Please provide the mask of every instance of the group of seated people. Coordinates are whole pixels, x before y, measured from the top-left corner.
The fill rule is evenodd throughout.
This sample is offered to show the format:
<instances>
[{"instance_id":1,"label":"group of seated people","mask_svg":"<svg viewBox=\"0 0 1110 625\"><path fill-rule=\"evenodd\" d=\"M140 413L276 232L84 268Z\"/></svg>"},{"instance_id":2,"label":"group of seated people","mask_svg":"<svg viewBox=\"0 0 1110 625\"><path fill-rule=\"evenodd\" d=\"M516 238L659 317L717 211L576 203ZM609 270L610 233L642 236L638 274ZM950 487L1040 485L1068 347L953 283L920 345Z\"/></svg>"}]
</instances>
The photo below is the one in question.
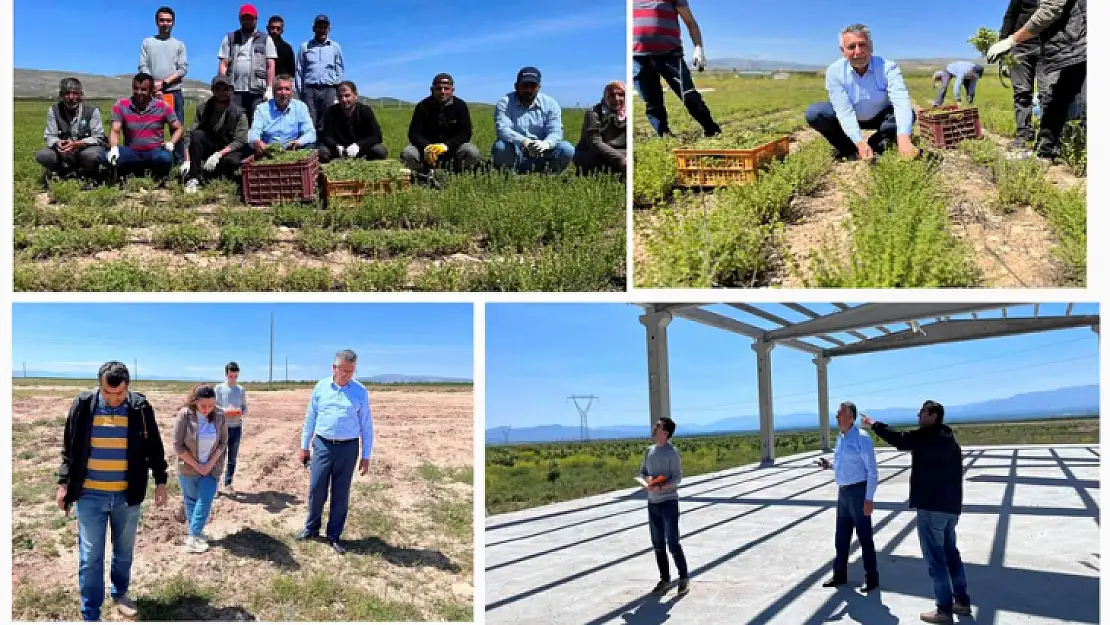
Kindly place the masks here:
<instances>
[{"instance_id":1,"label":"group of seated people","mask_svg":"<svg viewBox=\"0 0 1110 625\"><path fill-rule=\"evenodd\" d=\"M317 149L321 163L344 158L379 160L389 157L380 126L372 108L359 100L357 86L349 80L338 85L338 101L328 109L319 135L305 102L293 98L293 78L285 74L275 77L273 97L258 104L249 123L247 112L234 102L231 79L222 75L211 79L211 97L199 104L187 131L171 106L164 102L150 74L139 73L132 79L132 95L112 105L110 130L106 137L99 109L84 101L82 86L77 78L63 78L59 91L60 101L49 109L44 137L47 146L36 153L36 161L45 168L48 176L87 178L90 187L97 185L104 164L114 167L119 175L149 173L164 184L174 167L173 147L184 140L184 156L179 165L187 193L195 193L204 179L235 176L245 158L264 155L269 145L278 144L285 150ZM537 171L561 172L573 163L584 174L601 171L623 174L626 166L626 112L624 83L614 82L605 87L602 101L587 111L577 148L564 140L560 105L540 90L540 71L528 66L518 73L514 91L501 98L494 110L496 137L491 156L492 166L521 173ZM459 172L476 170L483 161L480 149L471 142L472 126L467 103L455 95L454 79L444 72L433 77L430 96L417 103L408 128L408 143L399 156L408 168L421 173L441 168Z\"/></svg>"}]
</instances>

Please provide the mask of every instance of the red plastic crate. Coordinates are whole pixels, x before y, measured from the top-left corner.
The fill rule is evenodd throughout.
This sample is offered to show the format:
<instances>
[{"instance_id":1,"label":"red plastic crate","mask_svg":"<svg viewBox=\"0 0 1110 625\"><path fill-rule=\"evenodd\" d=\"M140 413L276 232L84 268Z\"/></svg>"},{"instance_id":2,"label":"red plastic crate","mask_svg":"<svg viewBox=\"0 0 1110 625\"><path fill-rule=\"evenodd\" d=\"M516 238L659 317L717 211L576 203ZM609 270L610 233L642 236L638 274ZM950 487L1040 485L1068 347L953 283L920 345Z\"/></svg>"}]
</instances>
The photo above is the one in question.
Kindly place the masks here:
<instances>
[{"instance_id":1,"label":"red plastic crate","mask_svg":"<svg viewBox=\"0 0 1110 625\"><path fill-rule=\"evenodd\" d=\"M941 149L955 148L961 141L968 139L977 139L982 138L981 121L976 107L961 108L956 105L948 105L934 109L921 111L918 116L918 131L933 147Z\"/></svg>"},{"instance_id":2,"label":"red plastic crate","mask_svg":"<svg viewBox=\"0 0 1110 625\"><path fill-rule=\"evenodd\" d=\"M790 136L784 136L751 149L741 149L725 150L677 149L673 150L676 160L677 171L676 184L683 187L704 187L709 188L728 185L736 182L747 183L755 180L759 169L764 163L777 158L784 158L789 152Z\"/></svg>"},{"instance_id":3,"label":"red plastic crate","mask_svg":"<svg viewBox=\"0 0 1110 625\"><path fill-rule=\"evenodd\" d=\"M314 149L307 157L295 163L267 165L255 164L253 155L242 161L242 178L244 195L246 203L252 205L270 205L282 202L315 201L317 194L317 187L319 175L319 163L318 154Z\"/></svg>"}]
</instances>

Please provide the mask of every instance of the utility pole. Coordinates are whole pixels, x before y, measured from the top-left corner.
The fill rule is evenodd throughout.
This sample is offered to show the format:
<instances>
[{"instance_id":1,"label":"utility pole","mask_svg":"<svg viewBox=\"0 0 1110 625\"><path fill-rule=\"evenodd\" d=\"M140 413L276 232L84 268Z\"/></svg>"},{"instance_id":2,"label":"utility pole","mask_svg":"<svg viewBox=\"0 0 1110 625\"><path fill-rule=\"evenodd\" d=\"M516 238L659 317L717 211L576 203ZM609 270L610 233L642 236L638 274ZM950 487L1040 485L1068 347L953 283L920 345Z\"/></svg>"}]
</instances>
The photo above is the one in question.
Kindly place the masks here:
<instances>
[{"instance_id":1,"label":"utility pole","mask_svg":"<svg viewBox=\"0 0 1110 625\"><path fill-rule=\"evenodd\" d=\"M285 359L285 381L287 385L289 381L288 366L288 356L286 356Z\"/></svg>"},{"instance_id":2,"label":"utility pole","mask_svg":"<svg viewBox=\"0 0 1110 625\"><path fill-rule=\"evenodd\" d=\"M270 346L269 369L269 381L268 379L269 388L272 389L273 385L273 356L274 334L274 316L271 312L270 327Z\"/></svg>"},{"instance_id":3,"label":"utility pole","mask_svg":"<svg viewBox=\"0 0 1110 625\"><path fill-rule=\"evenodd\" d=\"M504 440L503 444L508 445L510 438L511 425L507 426L501 426L500 429L502 433Z\"/></svg>"},{"instance_id":4,"label":"utility pole","mask_svg":"<svg viewBox=\"0 0 1110 625\"><path fill-rule=\"evenodd\" d=\"M23 361L23 376L25 380L27 377L26 363L27 362Z\"/></svg>"},{"instance_id":5,"label":"utility pole","mask_svg":"<svg viewBox=\"0 0 1110 625\"><path fill-rule=\"evenodd\" d=\"M134 361L134 367L133 378L136 382L139 378L138 371L137 358L135 358Z\"/></svg>"},{"instance_id":6,"label":"utility pole","mask_svg":"<svg viewBox=\"0 0 1110 625\"><path fill-rule=\"evenodd\" d=\"M600 399L596 396L592 395L587 396L571 395L567 399L573 402L580 416L580 432L581 442L586 442L589 440L588 427L588 413L594 401ZM581 405L580 401L586 401L585 407Z\"/></svg>"}]
</instances>

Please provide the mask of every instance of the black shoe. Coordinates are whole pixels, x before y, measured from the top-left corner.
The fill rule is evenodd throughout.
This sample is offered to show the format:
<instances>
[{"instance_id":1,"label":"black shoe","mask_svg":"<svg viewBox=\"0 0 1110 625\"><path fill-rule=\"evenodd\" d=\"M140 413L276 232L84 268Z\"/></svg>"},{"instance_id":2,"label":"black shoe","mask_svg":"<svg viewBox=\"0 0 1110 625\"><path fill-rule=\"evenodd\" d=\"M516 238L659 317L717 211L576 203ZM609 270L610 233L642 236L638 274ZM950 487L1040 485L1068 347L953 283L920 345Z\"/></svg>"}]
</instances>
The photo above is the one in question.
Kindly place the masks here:
<instances>
[{"instance_id":1,"label":"black shoe","mask_svg":"<svg viewBox=\"0 0 1110 625\"><path fill-rule=\"evenodd\" d=\"M822 584L823 587L830 588L844 585L848 584L846 578L843 578L834 576Z\"/></svg>"},{"instance_id":2,"label":"black shoe","mask_svg":"<svg viewBox=\"0 0 1110 625\"><path fill-rule=\"evenodd\" d=\"M864 585L859 587L859 591L863 593L867 593L878 588L879 585L876 579L870 581L866 581Z\"/></svg>"},{"instance_id":3,"label":"black shoe","mask_svg":"<svg viewBox=\"0 0 1110 625\"><path fill-rule=\"evenodd\" d=\"M657 596L663 596L671 586L671 582L669 581L661 581L656 584L650 594Z\"/></svg>"},{"instance_id":4,"label":"black shoe","mask_svg":"<svg viewBox=\"0 0 1110 625\"><path fill-rule=\"evenodd\" d=\"M303 529L296 535L296 539L300 541L309 540L317 540L320 538L319 534L315 532L311 532L307 529Z\"/></svg>"},{"instance_id":5,"label":"black shoe","mask_svg":"<svg viewBox=\"0 0 1110 625\"><path fill-rule=\"evenodd\" d=\"M677 593L678 596L682 596L686 595L689 591L689 578L680 578Z\"/></svg>"},{"instance_id":6,"label":"black shoe","mask_svg":"<svg viewBox=\"0 0 1110 625\"><path fill-rule=\"evenodd\" d=\"M346 553L346 549L342 546L338 540L330 540L329 544L332 548L338 555L342 555Z\"/></svg>"},{"instance_id":7,"label":"black shoe","mask_svg":"<svg viewBox=\"0 0 1110 625\"><path fill-rule=\"evenodd\" d=\"M842 153L838 151L834 151L833 156L834 161L847 162L854 162L859 160L859 156L858 151L853 152L849 153Z\"/></svg>"}]
</instances>

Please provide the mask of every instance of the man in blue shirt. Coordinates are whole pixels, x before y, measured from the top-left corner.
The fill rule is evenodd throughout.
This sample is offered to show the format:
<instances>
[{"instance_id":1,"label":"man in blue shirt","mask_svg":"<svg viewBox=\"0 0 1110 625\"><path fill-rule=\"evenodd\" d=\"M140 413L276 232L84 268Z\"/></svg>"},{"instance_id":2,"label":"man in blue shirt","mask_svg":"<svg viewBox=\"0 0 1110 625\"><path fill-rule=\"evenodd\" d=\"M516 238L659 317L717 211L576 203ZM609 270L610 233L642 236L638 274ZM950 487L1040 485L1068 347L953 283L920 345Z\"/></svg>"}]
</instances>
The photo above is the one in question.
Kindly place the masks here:
<instances>
[{"instance_id":1,"label":"man in blue shirt","mask_svg":"<svg viewBox=\"0 0 1110 625\"><path fill-rule=\"evenodd\" d=\"M330 20L327 15L321 14L316 16L313 28L315 37L301 45L297 57L296 68L296 90L307 106L315 128L318 133L322 130L326 112L332 105L338 103L337 85L344 80L344 63L342 50L339 44L329 38L330 28Z\"/></svg>"},{"instance_id":2,"label":"man in blue shirt","mask_svg":"<svg viewBox=\"0 0 1110 625\"><path fill-rule=\"evenodd\" d=\"M285 74L275 77L274 98L258 105L248 135L248 141L257 155L261 154L270 143L278 143L288 150L313 148L318 138L306 104L293 98L293 79Z\"/></svg>"},{"instance_id":3,"label":"man in blue shirt","mask_svg":"<svg viewBox=\"0 0 1110 625\"><path fill-rule=\"evenodd\" d=\"M966 92L968 105L973 104L977 82L984 75L984 67L967 61L955 61L947 66L943 73L940 73L940 87L933 105L935 107L941 106L945 100L950 82L954 77L956 85L954 91L956 104L961 102L961 88Z\"/></svg>"},{"instance_id":4,"label":"man in blue shirt","mask_svg":"<svg viewBox=\"0 0 1110 625\"><path fill-rule=\"evenodd\" d=\"M847 584L847 570L849 550L853 528L857 535L862 553L865 572L865 585L859 588L863 592L868 592L878 587L878 574L871 519L875 491L877 486L877 470L873 440L856 426L857 408L852 402L844 402L840 406L836 416L840 432L835 445L834 461L830 464L826 458L821 458L818 462L824 469L833 469L838 490L835 544L836 554L833 567L833 576L823 583L823 587L834 587Z\"/></svg>"},{"instance_id":5,"label":"man in blue shirt","mask_svg":"<svg viewBox=\"0 0 1110 625\"><path fill-rule=\"evenodd\" d=\"M355 379L357 355L351 349L337 352L333 367L333 375L318 382L312 393L307 410L301 441L300 460L307 464L311 459L309 510L304 529L297 536L298 541L318 538L322 522L323 506L329 495L329 482L331 501L326 537L332 548L340 555L346 551L339 541L347 516L350 489L357 460L360 475L367 476L373 443L373 435L369 396L365 387Z\"/></svg>"},{"instance_id":6,"label":"man in blue shirt","mask_svg":"<svg viewBox=\"0 0 1110 625\"><path fill-rule=\"evenodd\" d=\"M896 142L899 154L906 157L915 157L918 153L911 140L914 121L914 114L909 93L897 64L872 54L872 42L868 28L860 23L846 28L840 35L840 47L844 57L826 69L826 86L830 101L810 105L806 112L806 122L825 137L833 147L836 158L852 160L859 158L868 160L884 151L892 143ZM877 130L868 140L864 139L862 129Z\"/></svg>"},{"instance_id":7,"label":"man in blue shirt","mask_svg":"<svg viewBox=\"0 0 1110 625\"><path fill-rule=\"evenodd\" d=\"M541 75L539 70L533 67L525 67L518 72L514 90L497 102L494 113L497 139L492 148L491 156L494 167L500 169L513 168L519 173L541 170L563 172L573 160L574 147L564 140L560 106L554 99L540 92Z\"/></svg>"}]
</instances>

